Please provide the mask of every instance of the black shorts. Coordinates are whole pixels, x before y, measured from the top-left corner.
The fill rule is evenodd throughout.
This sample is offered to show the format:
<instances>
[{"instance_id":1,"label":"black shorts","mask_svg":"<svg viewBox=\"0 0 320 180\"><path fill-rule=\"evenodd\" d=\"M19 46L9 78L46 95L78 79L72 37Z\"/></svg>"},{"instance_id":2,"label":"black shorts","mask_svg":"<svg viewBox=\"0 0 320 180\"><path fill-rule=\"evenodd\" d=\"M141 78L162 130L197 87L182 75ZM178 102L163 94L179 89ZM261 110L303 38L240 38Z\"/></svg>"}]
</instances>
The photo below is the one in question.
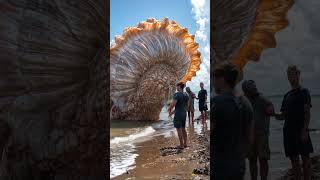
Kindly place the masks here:
<instances>
[{"instance_id":1,"label":"black shorts","mask_svg":"<svg viewBox=\"0 0 320 180\"><path fill-rule=\"evenodd\" d=\"M175 128L185 128L186 122L186 113L176 113L174 117L173 123Z\"/></svg>"},{"instance_id":2,"label":"black shorts","mask_svg":"<svg viewBox=\"0 0 320 180\"><path fill-rule=\"evenodd\" d=\"M205 102L199 102L199 111L204 111L208 110L207 106Z\"/></svg>"},{"instance_id":3,"label":"black shorts","mask_svg":"<svg viewBox=\"0 0 320 180\"><path fill-rule=\"evenodd\" d=\"M301 132L300 128L299 130L293 130L286 128L284 128L283 131L284 145L285 153L286 157L295 157L300 155L304 156L303 155L307 156L311 153L313 153L313 147L309 133L308 134L308 139L304 144L301 140Z\"/></svg>"},{"instance_id":4,"label":"black shorts","mask_svg":"<svg viewBox=\"0 0 320 180\"><path fill-rule=\"evenodd\" d=\"M228 160L225 156L225 158L220 157L214 158L213 156L213 164L214 162L213 169L213 179L218 180L243 180L244 178L246 166L245 163L245 159L232 160Z\"/></svg>"}]
</instances>

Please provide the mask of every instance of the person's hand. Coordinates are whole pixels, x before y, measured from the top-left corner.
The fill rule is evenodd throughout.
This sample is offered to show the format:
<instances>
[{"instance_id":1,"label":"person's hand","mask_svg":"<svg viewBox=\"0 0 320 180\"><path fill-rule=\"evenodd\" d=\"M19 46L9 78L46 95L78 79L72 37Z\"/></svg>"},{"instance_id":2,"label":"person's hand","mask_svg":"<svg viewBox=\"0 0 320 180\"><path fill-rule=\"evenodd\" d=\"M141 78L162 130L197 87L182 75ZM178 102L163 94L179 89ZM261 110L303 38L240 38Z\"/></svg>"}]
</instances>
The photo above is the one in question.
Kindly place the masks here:
<instances>
[{"instance_id":1,"label":"person's hand","mask_svg":"<svg viewBox=\"0 0 320 180\"><path fill-rule=\"evenodd\" d=\"M301 133L301 140L303 143L307 142L308 138L308 133L307 129L303 129Z\"/></svg>"},{"instance_id":2,"label":"person's hand","mask_svg":"<svg viewBox=\"0 0 320 180\"><path fill-rule=\"evenodd\" d=\"M265 109L265 113L270 116L275 116L275 111L273 105L271 105L267 106L267 108Z\"/></svg>"},{"instance_id":3,"label":"person's hand","mask_svg":"<svg viewBox=\"0 0 320 180\"><path fill-rule=\"evenodd\" d=\"M171 117L174 113L174 111L170 112L169 112L168 118L169 116L171 119Z\"/></svg>"},{"instance_id":4,"label":"person's hand","mask_svg":"<svg viewBox=\"0 0 320 180\"><path fill-rule=\"evenodd\" d=\"M272 116L274 116L276 120L283 120L283 117L281 113L274 113L274 115Z\"/></svg>"}]
</instances>

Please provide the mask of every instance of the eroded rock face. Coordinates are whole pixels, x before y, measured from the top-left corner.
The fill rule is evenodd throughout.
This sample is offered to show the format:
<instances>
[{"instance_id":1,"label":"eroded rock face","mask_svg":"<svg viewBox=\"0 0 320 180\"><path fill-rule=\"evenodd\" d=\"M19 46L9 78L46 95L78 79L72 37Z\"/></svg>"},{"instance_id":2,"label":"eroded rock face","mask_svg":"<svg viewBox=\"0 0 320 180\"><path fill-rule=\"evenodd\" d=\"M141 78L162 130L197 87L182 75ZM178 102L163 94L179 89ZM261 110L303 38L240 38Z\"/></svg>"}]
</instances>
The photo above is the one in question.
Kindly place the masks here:
<instances>
[{"instance_id":1,"label":"eroded rock face","mask_svg":"<svg viewBox=\"0 0 320 180\"><path fill-rule=\"evenodd\" d=\"M0 179L104 179L106 174L106 149L108 116L107 109L108 101L109 76L106 47L107 43L106 16L107 0L95 0L91 1L83 0L64 1L60 0L18 0L14 1L8 0L0 0L0 122L1 135L0 142L1 162Z\"/></svg>"}]
</instances>

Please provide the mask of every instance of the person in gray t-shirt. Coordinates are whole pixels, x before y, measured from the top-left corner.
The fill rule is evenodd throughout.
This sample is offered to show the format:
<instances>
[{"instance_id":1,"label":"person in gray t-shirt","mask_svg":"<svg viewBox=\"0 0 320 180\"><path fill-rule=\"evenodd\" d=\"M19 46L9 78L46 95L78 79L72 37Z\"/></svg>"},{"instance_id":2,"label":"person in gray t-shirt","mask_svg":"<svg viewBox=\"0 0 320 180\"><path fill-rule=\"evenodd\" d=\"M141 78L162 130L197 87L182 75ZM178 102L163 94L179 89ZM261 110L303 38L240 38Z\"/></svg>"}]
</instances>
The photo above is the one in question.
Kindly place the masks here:
<instances>
[{"instance_id":1,"label":"person in gray t-shirt","mask_svg":"<svg viewBox=\"0 0 320 180\"><path fill-rule=\"evenodd\" d=\"M257 159L259 159L260 170L260 174L261 180L267 180L268 172L268 160L270 159L269 138L269 132L270 116L274 115L274 108L272 102L270 101L260 93L259 93L255 83L253 80L247 80L242 83L242 89L245 95L250 101L252 105L254 113L254 140L252 145L249 150L248 154L249 164L250 168L251 180L257 180Z\"/></svg>"}]
</instances>

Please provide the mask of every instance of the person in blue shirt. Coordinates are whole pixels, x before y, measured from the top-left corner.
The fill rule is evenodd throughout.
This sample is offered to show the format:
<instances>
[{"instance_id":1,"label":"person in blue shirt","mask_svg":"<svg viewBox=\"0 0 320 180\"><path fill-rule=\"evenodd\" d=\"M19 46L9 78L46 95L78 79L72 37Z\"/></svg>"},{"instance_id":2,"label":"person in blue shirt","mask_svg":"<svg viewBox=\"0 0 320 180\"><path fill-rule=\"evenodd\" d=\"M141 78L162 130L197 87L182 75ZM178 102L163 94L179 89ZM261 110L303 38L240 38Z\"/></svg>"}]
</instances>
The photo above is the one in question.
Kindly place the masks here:
<instances>
[{"instance_id":1,"label":"person in blue shirt","mask_svg":"<svg viewBox=\"0 0 320 180\"><path fill-rule=\"evenodd\" d=\"M245 161L248 150L253 141L253 132L254 128L253 119L253 109L248 99L244 96L237 95L235 88L239 74L238 69L231 63L224 63L222 64L218 64L213 70L213 84L215 92L217 95L211 99L212 106L210 112L210 118L212 118L214 129L211 131L213 139L212 143L210 143L210 150L213 151L213 156L211 162L213 166L213 179L218 180L243 180L245 172Z\"/></svg>"},{"instance_id":2,"label":"person in blue shirt","mask_svg":"<svg viewBox=\"0 0 320 180\"><path fill-rule=\"evenodd\" d=\"M174 94L172 103L170 105L168 109L169 113L169 116L172 116L174 113L174 117L173 122L178 134L180 145L179 144L178 148L184 148L188 147L187 142L187 134L185 126L186 124L186 115L187 117L186 109L188 101L188 99L189 99L187 94L183 92L183 90L185 86L186 85L181 82L179 82L176 86L176 90L178 91ZM174 112L173 110L174 107Z\"/></svg>"}]
</instances>

